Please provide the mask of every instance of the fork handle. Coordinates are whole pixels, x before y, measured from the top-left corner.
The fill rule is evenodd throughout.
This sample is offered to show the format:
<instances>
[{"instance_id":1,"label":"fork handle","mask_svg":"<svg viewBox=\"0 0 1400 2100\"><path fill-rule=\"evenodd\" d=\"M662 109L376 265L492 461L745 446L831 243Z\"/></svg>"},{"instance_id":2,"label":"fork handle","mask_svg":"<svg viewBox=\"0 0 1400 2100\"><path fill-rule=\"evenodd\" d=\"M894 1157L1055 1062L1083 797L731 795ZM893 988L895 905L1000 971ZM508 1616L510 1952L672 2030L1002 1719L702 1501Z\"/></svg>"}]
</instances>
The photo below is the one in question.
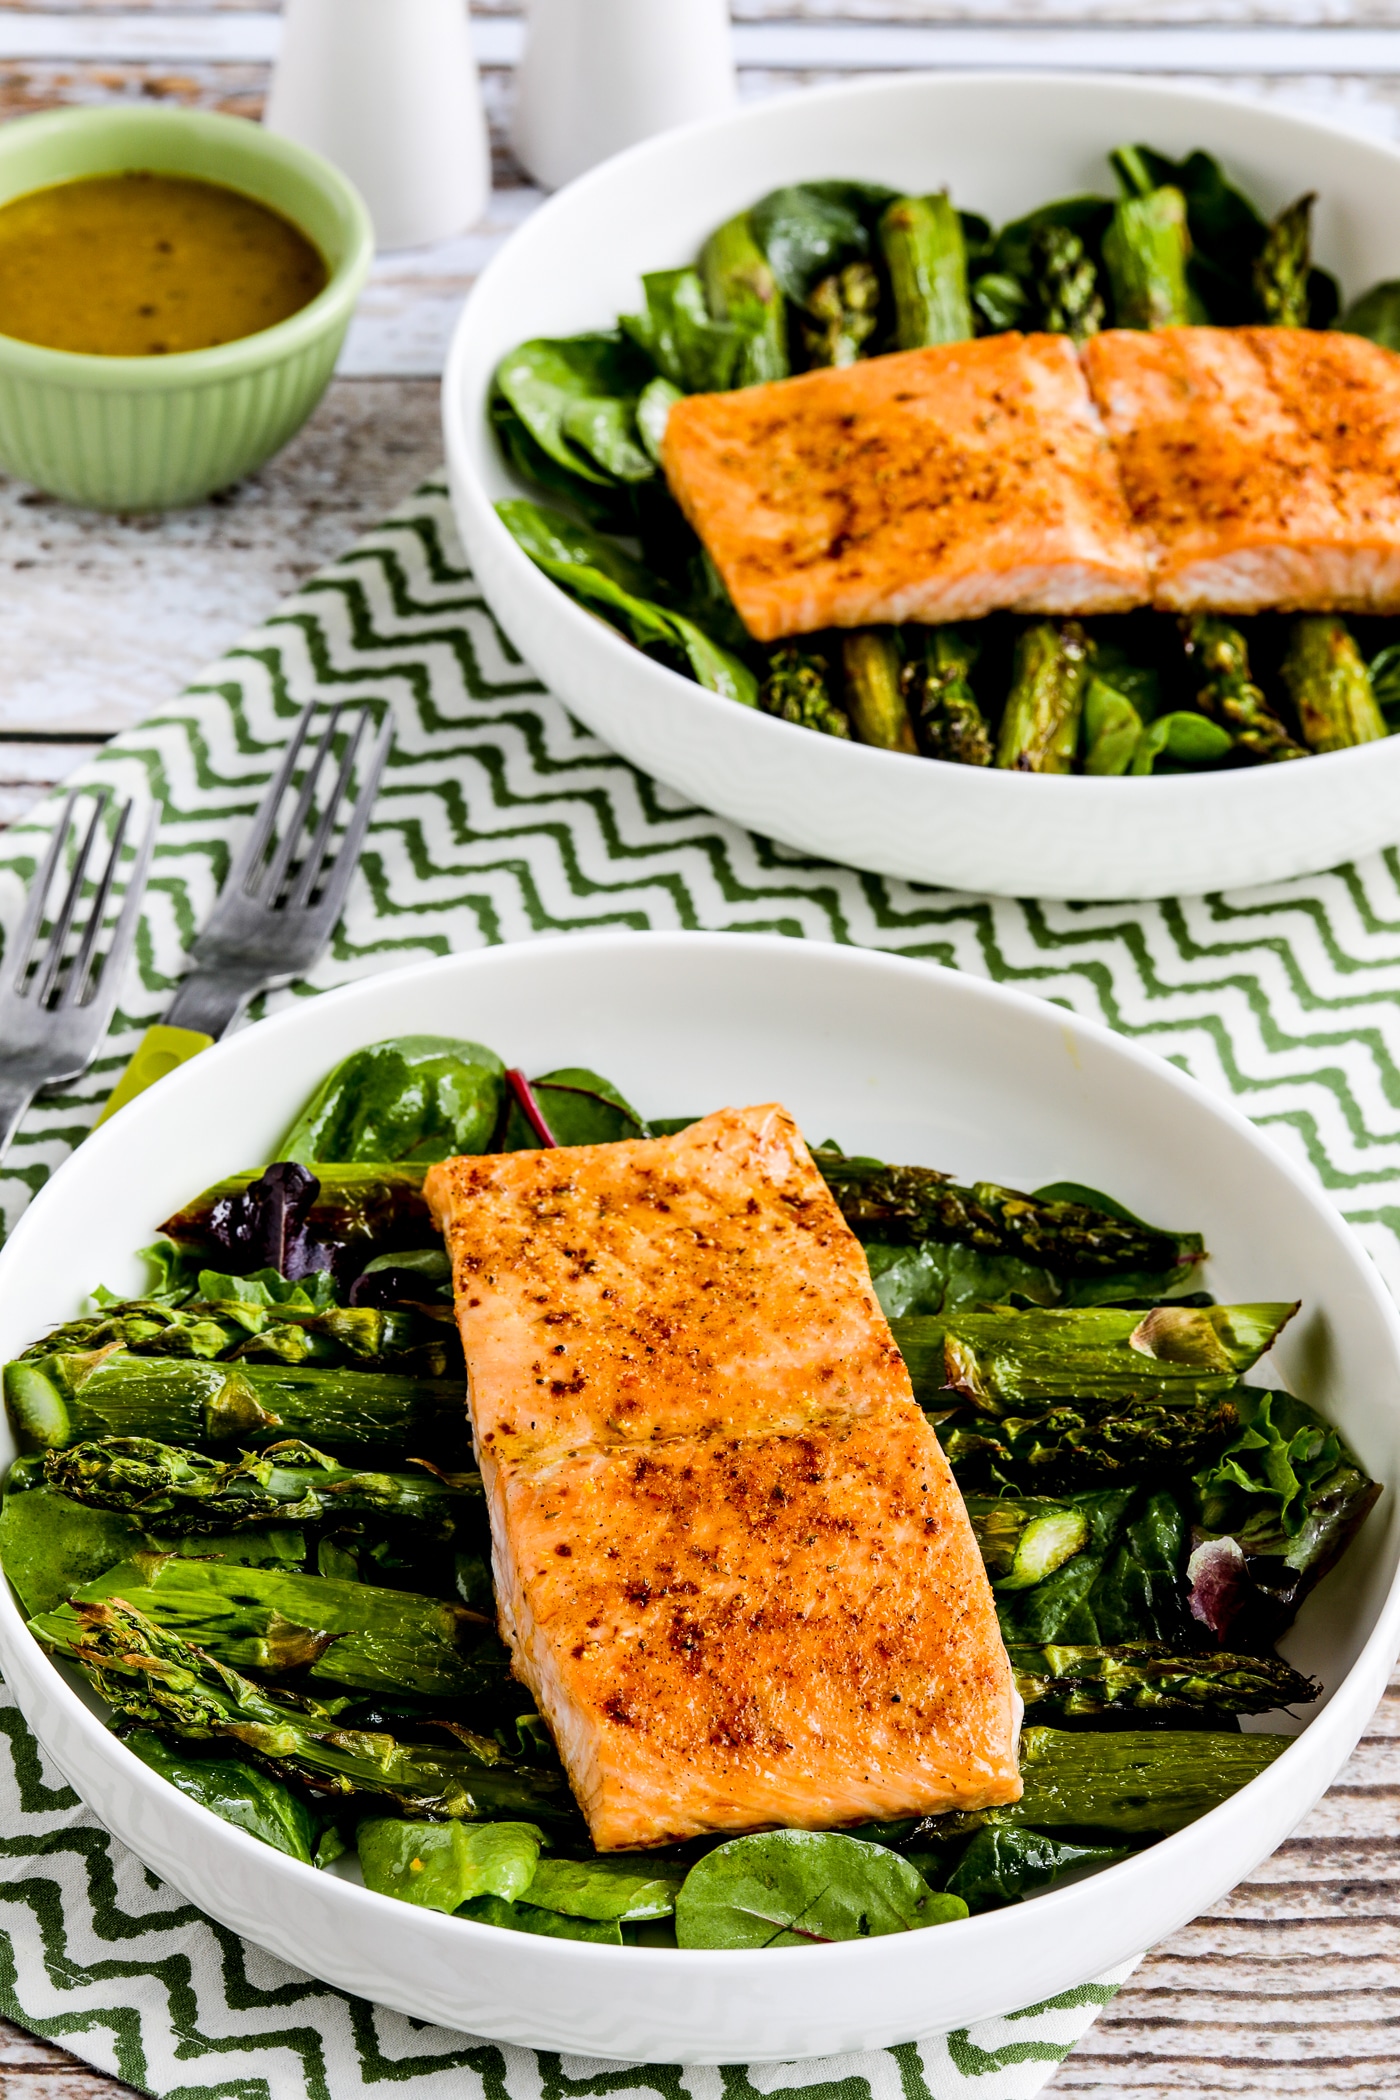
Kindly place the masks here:
<instances>
[{"instance_id":1,"label":"fork handle","mask_svg":"<svg viewBox=\"0 0 1400 2100\"><path fill-rule=\"evenodd\" d=\"M206 968L195 970L184 978L163 1018L165 1026L201 1033L217 1041L234 1025L252 999L268 983L265 973L248 974L229 969Z\"/></svg>"},{"instance_id":2,"label":"fork handle","mask_svg":"<svg viewBox=\"0 0 1400 2100\"><path fill-rule=\"evenodd\" d=\"M7 1154L20 1122L34 1099L37 1088L22 1081L6 1079L0 1074L0 1161Z\"/></svg>"}]
</instances>

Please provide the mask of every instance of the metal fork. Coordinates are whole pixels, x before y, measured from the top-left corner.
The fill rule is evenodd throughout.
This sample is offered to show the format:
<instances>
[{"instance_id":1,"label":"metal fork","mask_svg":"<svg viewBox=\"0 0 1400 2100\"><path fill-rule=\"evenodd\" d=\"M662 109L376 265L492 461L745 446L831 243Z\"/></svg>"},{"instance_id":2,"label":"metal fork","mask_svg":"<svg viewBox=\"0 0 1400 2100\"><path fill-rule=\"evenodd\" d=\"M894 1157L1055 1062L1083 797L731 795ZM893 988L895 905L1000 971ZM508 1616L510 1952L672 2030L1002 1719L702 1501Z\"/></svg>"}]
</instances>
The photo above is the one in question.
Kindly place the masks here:
<instances>
[{"instance_id":1,"label":"metal fork","mask_svg":"<svg viewBox=\"0 0 1400 2100\"><path fill-rule=\"evenodd\" d=\"M37 947L55 877L78 827L76 813L82 790L70 792L27 896L25 911L0 978L0 1158L6 1153L21 1119L40 1090L77 1079L90 1064L109 1027L121 981L133 945L159 819L152 809L127 881L121 910L105 954L97 952L135 805L128 799L119 807L107 856L92 897L84 899L89 869L112 799L111 788L98 790L64 893L45 944ZM66 951L76 935L76 948L70 957Z\"/></svg>"},{"instance_id":2,"label":"metal fork","mask_svg":"<svg viewBox=\"0 0 1400 2100\"><path fill-rule=\"evenodd\" d=\"M343 908L393 738L389 720L370 741L376 717L367 705L333 705L307 765L296 802L279 840L276 835L280 809L307 746L318 702L304 708L280 767L265 794L210 917L191 950L191 966L164 1018L164 1025L219 1038L229 1030L257 992L282 987L310 970L329 940ZM360 781L352 802L351 787L358 766Z\"/></svg>"}]
</instances>

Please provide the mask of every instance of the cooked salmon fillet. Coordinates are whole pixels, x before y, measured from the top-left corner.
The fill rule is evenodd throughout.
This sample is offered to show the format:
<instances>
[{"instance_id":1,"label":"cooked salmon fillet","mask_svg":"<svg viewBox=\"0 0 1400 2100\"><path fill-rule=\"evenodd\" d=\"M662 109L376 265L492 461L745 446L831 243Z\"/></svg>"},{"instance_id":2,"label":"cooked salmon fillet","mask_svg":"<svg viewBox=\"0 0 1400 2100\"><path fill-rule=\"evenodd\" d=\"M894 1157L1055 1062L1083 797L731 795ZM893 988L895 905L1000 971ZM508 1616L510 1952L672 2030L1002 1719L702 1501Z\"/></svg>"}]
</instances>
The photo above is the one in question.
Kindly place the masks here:
<instances>
[{"instance_id":1,"label":"cooked salmon fillet","mask_svg":"<svg viewBox=\"0 0 1400 2100\"><path fill-rule=\"evenodd\" d=\"M1155 605L1168 610L1248 613L1267 609L1390 612L1400 609L1400 355L1347 333L1291 329L1190 327L1154 332L1110 330L1084 344L1084 368L1120 464L1127 501L1149 548Z\"/></svg>"},{"instance_id":2,"label":"cooked salmon fillet","mask_svg":"<svg viewBox=\"0 0 1400 2100\"><path fill-rule=\"evenodd\" d=\"M1145 558L1132 527L1117 473L1072 344L1065 336L1010 333L887 356L734 392L687 397L673 405L662 454L670 488L714 560L749 632L762 642L818 629L904 621L949 622L1003 609L1037 612L1111 612L1144 604L1149 588Z\"/></svg>"},{"instance_id":3,"label":"cooked salmon fillet","mask_svg":"<svg viewBox=\"0 0 1400 2100\"><path fill-rule=\"evenodd\" d=\"M424 1190L450 1249L478 1456L487 1488L502 1635L548 1722L599 1850L660 1844L707 1832L780 1825L815 1827L1008 1802L1019 1797L1014 1690L990 1591L964 1506L875 1298L864 1257L787 1113L771 1105L716 1113L672 1138L452 1160L430 1169Z\"/></svg>"}]
</instances>

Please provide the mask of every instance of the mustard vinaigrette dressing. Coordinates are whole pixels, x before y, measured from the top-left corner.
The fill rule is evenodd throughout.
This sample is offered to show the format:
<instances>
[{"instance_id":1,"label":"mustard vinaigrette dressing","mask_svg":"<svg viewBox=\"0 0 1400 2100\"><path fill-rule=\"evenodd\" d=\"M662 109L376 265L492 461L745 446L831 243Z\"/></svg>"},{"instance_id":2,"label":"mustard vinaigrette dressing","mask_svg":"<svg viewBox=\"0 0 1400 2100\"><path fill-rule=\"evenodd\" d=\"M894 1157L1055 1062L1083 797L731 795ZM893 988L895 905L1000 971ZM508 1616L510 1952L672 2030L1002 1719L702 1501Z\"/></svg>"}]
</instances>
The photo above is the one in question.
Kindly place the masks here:
<instances>
[{"instance_id":1,"label":"mustard vinaigrette dressing","mask_svg":"<svg viewBox=\"0 0 1400 2100\"><path fill-rule=\"evenodd\" d=\"M245 338L290 317L311 302L328 283L327 265L311 241L279 213L221 184L183 176L131 172L78 179L28 193L0 206L0 333L52 349L117 357L139 357L195 351Z\"/></svg>"}]
</instances>

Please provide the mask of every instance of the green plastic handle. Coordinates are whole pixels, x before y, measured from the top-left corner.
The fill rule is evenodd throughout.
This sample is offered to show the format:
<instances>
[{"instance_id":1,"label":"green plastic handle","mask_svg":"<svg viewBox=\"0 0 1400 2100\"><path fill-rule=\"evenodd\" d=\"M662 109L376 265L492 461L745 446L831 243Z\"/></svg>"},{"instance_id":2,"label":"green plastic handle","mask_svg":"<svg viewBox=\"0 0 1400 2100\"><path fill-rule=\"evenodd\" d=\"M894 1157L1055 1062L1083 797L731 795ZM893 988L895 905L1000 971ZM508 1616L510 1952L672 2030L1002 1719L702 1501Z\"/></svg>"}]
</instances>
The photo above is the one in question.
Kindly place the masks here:
<instances>
[{"instance_id":1,"label":"green plastic handle","mask_svg":"<svg viewBox=\"0 0 1400 2100\"><path fill-rule=\"evenodd\" d=\"M129 1102L178 1067L212 1046L215 1038L202 1032L156 1024L148 1029L97 1121L96 1127L107 1121Z\"/></svg>"}]
</instances>

